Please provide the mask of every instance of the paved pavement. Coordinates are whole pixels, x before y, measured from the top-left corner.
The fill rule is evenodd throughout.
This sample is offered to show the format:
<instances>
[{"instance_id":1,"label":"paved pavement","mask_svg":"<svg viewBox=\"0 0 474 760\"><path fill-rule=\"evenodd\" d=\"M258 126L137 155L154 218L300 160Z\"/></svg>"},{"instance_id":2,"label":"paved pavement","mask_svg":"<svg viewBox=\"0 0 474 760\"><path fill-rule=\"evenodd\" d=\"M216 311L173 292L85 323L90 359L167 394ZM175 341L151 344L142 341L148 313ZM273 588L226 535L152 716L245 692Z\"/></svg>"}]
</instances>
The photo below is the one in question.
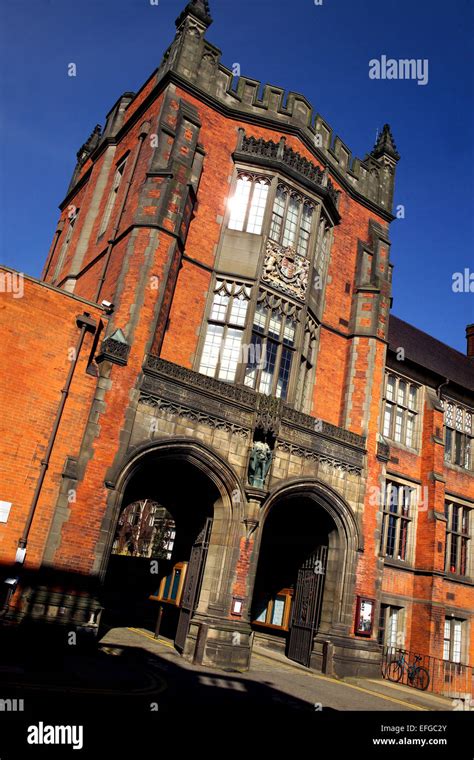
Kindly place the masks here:
<instances>
[{"instance_id":1,"label":"paved pavement","mask_svg":"<svg viewBox=\"0 0 474 760\"><path fill-rule=\"evenodd\" d=\"M222 733L230 744L239 744L252 736L253 750L271 735L278 738L280 730L289 731L297 751L305 736L317 737L318 746L331 737L331 747L352 752L355 740L364 757L375 752L384 757L391 750L373 746L373 737L383 736L384 726L447 723L450 716L455 720L472 716L444 712L452 709L451 701L376 679L337 680L310 671L279 654L255 647L249 673L231 672L188 664L175 650L172 641L156 640L149 631L129 628L117 628L111 630L91 649L39 644L33 637L15 651L4 644L0 648L0 760L16 760L29 752L25 737L30 726L40 721L54 725L85 725L85 749L80 755L94 757L98 747L118 757L130 747L141 756L154 746L150 737L159 736L159 749L176 749L176 743L193 742L198 735L208 743ZM24 706L16 712L2 712L2 699L24 700ZM449 742L451 753L456 743L462 742L467 723L452 730ZM306 730L309 722L312 734L298 734L299 719ZM48 760L57 748L45 748ZM35 747L34 757L42 757L41 748ZM426 747L423 757L432 756ZM63 760L66 755L55 753Z\"/></svg>"},{"instance_id":2,"label":"paved pavement","mask_svg":"<svg viewBox=\"0 0 474 760\"><path fill-rule=\"evenodd\" d=\"M0 663L0 676L4 692L27 693L55 696L66 694L78 697L82 695L148 699L166 712L174 709L178 701L182 709L185 705L192 711L206 706L239 708L257 705L260 711L281 708L291 712L352 711L419 711L452 710L452 701L377 679L357 679L337 680L311 671L270 650L254 647L250 672L227 672L207 667L191 665L178 654L171 641L161 638L156 641L151 633L141 629L117 628L109 631L101 640L97 648L80 652L73 646L38 656L36 649L21 649L14 661Z\"/></svg>"}]
</instances>

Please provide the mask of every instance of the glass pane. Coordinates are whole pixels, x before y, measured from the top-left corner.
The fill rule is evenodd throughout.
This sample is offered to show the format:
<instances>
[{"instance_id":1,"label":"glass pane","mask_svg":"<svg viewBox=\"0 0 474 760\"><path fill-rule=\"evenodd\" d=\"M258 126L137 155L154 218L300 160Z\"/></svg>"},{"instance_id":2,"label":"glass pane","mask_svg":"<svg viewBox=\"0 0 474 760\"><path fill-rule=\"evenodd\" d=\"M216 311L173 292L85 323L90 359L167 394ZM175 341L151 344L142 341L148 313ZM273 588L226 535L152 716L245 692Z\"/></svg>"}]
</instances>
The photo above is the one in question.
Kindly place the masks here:
<instances>
[{"instance_id":1,"label":"glass pane","mask_svg":"<svg viewBox=\"0 0 474 760\"><path fill-rule=\"evenodd\" d=\"M467 508L463 508L462 511L462 533L466 534L467 536L469 533L469 509Z\"/></svg>"},{"instance_id":2,"label":"glass pane","mask_svg":"<svg viewBox=\"0 0 474 760\"><path fill-rule=\"evenodd\" d=\"M446 428L445 433L445 459L450 462L452 461L452 457L453 451L452 453L453 443L453 432L450 428Z\"/></svg>"},{"instance_id":3,"label":"glass pane","mask_svg":"<svg viewBox=\"0 0 474 760\"><path fill-rule=\"evenodd\" d=\"M464 437L462 433L457 430L454 434L455 447L454 456L454 463L462 466L463 462L463 439Z\"/></svg>"},{"instance_id":4,"label":"glass pane","mask_svg":"<svg viewBox=\"0 0 474 760\"><path fill-rule=\"evenodd\" d=\"M180 579L181 575L181 570L177 568L174 572L173 586L172 587L170 598L174 600L176 600L177 596Z\"/></svg>"},{"instance_id":5,"label":"glass pane","mask_svg":"<svg viewBox=\"0 0 474 760\"><path fill-rule=\"evenodd\" d=\"M285 597L277 597L274 602L271 623L277 626L283 626L283 617L285 602Z\"/></svg>"},{"instance_id":6,"label":"glass pane","mask_svg":"<svg viewBox=\"0 0 474 760\"><path fill-rule=\"evenodd\" d=\"M385 410L384 418L383 435L390 438L391 432L392 413L393 407L387 404Z\"/></svg>"},{"instance_id":7,"label":"glass pane","mask_svg":"<svg viewBox=\"0 0 474 760\"><path fill-rule=\"evenodd\" d=\"M247 232L255 234L260 234L262 226L269 186L265 181L259 181L255 183L247 225Z\"/></svg>"},{"instance_id":8,"label":"glass pane","mask_svg":"<svg viewBox=\"0 0 474 760\"><path fill-rule=\"evenodd\" d=\"M226 322L225 321L226 314L229 301L229 296L225 294L222 295L217 292L214 296L213 302L211 310L210 319L222 322Z\"/></svg>"},{"instance_id":9,"label":"glass pane","mask_svg":"<svg viewBox=\"0 0 474 760\"><path fill-rule=\"evenodd\" d=\"M401 442L402 432L403 414L401 410L397 409L396 413L395 422L395 436L394 434L395 441Z\"/></svg>"},{"instance_id":10,"label":"glass pane","mask_svg":"<svg viewBox=\"0 0 474 760\"><path fill-rule=\"evenodd\" d=\"M386 555L390 557L394 556L395 547L396 529L396 517L390 514L388 522L387 540L386 547Z\"/></svg>"},{"instance_id":11,"label":"glass pane","mask_svg":"<svg viewBox=\"0 0 474 760\"><path fill-rule=\"evenodd\" d=\"M272 219L270 231L270 238L274 240L279 241L281 233L284 212L286 200L286 193L282 186L278 187L273 209Z\"/></svg>"},{"instance_id":12,"label":"glass pane","mask_svg":"<svg viewBox=\"0 0 474 760\"><path fill-rule=\"evenodd\" d=\"M456 574L457 568L458 543L458 537L454 535L451 535L451 542L450 561L449 571Z\"/></svg>"},{"instance_id":13,"label":"glass pane","mask_svg":"<svg viewBox=\"0 0 474 760\"><path fill-rule=\"evenodd\" d=\"M414 386L410 386L409 393L409 408L415 410L416 408L417 390Z\"/></svg>"},{"instance_id":14,"label":"glass pane","mask_svg":"<svg viewBox=\"0 0 474 760\"><path fill-rule=\"evenodd\" d=\"M415 415L409 413L407 417L406 440L406 446L413 446L414 435Z\"/></svg>"},{"instance_id":15,"label":"glass pane","mask_svg":"<svg viewBox=\"0 0 474 760\"><path fill-rule=\"evenodd\" d=\"M230 323L239 325L244 326L248 304L248 301L240 298L234 298L231 309L230 319Z\"/></svg>"},{"instance_id":16,"label":"glass pane","mask_svg":"<svg viewBox=\"0 0 474 760\"><path fill-rule=\"evenodd\" d=\"M389 619L387 635L387 642L388 646L393 647L397 647L398 619L398 611L390 607L389 614Z\"/></svg>"},{"instance_id":17,"label":"glass pane","mask_svg":"<svg viewBox=\"0 0 474 760\"><path fill-rule=\"evenodd\" d=\"M397 403L401 405L405 405L406 403L406 394L407 386L405 382L401 380L399 382L397 396Z\"/></svg>"},{"instance_id":18,"label":"glass pane","mask_svg":"<svg viewBox=\"0 0 474 760\"><path fill-rule=\"evenodd\" d=\"M235 374L240 358L240 350L242 334L241 330L229 328L226 335L220 360L219 379L228 381L235 379Z\"/></svg>"},{"instance_id":19,"label":"glass pane","mask_svg":"<svg viewBox=\"0 0 474 760\"><path fill-rule=\"evenodd\" d=\"M455 415L455 424L456 430L462 431L463 429L463 413L461 408L457 407L456 406Z\"/></svg>"},{"instance_id":20,"label":"glass pane","mask_svg":"<svg viewBox=\"0 0 474 760\"><path fill-rule=\"evenodd\" d=\"M285 325L283 335L283 342L288 345L292 346L294 343L296 325L295 321L291 320L292 319L286 318Z\"/></svg>"},{"instance_id":21,"label":"glass pane","mask_svg":"<svg viewBox=\"0 0 474 760\"><path fill-rule=\"evenodd\" d=\"M445 638L443 644L443 659L445 660L449 660L450 658L450 640Z\"/></svg>"},{"instance_id":22,"label":"glass pane","mask_svg":"<svg viewBox=\"0 0 474 760\"><path fill-rule=\"evenodd\" d=\"M310 235L310 233L300 228L299 238L298 239L297 250L300 255L305 256L307 255Z\"/></svg>"},{"instance_id":23,"label":"glass pane","mask_svg":"<svg viewBox=\"0 0 474 760\"><path fill-rule=\"evenodd\" d=\"M459 523L459 507L455 505L452 505L452 520L451 527L452 531L456 532L458 531Z\"/></svg>"},{"instance_id":24,"label":"glass pane","mask_svg":"<svg viewBox=\"0 0 474 760\"><path fill-rule=\"evenodd\" d=\"M264 332L265 328L267 315L267 311L266 307L259 303L256 308L254 319L254 328L259 332Z\"/></svg>"},{"instance_id":25,"label":"glass pane","mask_svg":"<svg viewBox=\"0 0 474 760\"><path fill-rule=\"evenodd\" d=\"M264 623L266 622L267 608L268 607L264 607L264 608L261 613L260 613L256 619L256 621Z\"/></svg>"},{"instance_id":26,"label":"glass pane","mask_svg":"<svg viewBox=\"0 0 474 760\"><path fill-rule=\"evenodd\" d=\"M446 406L445 415L445 421L447 426L453 427L454 417L454 410L453 405L448 403Z\"/></svg>"},{"instance_id":27,"label":"glass pane","mask_svg":"<svg viewBox=\"0 0 474 760\"><path fill-rule=\"evenodd\" d=\"M263 355L263 349L264 347L261 336L253 334L252 336L247 359L247 367L246 367L244 384L249 387L255 388L258 369L261 361L265 361L265 357Z\"/></svg>"},{"instance_id":28,"label":"glass pane","mask_svg":"<svg viewBox=\"0 0 474 760\"><path fill-rule=\"evenodd\" d=\"M165 599L169 598L168 596L171 584L171 577L172 579L171 573L166 579L163 592L163 598Z\"/></svg>"},{"instance_id":29,"label":"glass pane","mask_svg":"<svg viewBox=\"0 0 474 760\"><path fill-rule=\"evenodd\" d=\"M284 246L288 246L294 243L296 235L298 216L300 203L298 199L294 197L290 197L285 223L282 243Z\"/></svg>"},{"instance_id":30,"label":"glass pane","mask_svg":"<svg viewBox=\"0 0 474 760\"><path fill-rule=\"evenodd\" d=\"M206 338L201 359L200 372L209 376L213 376L216 368L219 356L224 328L222 327L224 326L209 324L207 330Z\"/></svg>"},{"instance_id":31,"label":"glass pane","mask_svg":"<svg viewBox=\"0 0 474 760\"><path fill-rule=\"evenodd\" d=\"M277 349L277 345L271 342L267 342L266 347L266 364L261 373L259 388L260 392L268 395L272 393L272 383L275 367Z\"/></svg>"},{"instance_id":32,"label":"glass pane","mask_svg":"<svg viewBox=\"0 0 474 760\"><path fill-rule=\"evenodd\" d=\"M399 501L399 487L394 483L389 483L387 490L387 504L389 511L394 513L398 513Z\"/></svg>"},{"instance_id":33,"label":"glass pane","mask_svg":"<svg viewBox=\"0 0 474 760\"><path fill-rule=\"evenodd\" d=\"M461 662L461 654L462 632L462 626L461 621L457 620L454 623L453 649L453 661L459 663Z\"/></svg>"},{"instance_id":34,"label":"glass pane","mask_svg":"<svg viewBox=\"0 0 474 760\"><path fill-rule=\"evenodd\" d=\"M460 539L461 545L460 562L459 573L462 575L466 575L467 571L467 550L468 542L467 538L463 537Z\"/></svg>"},{"instance_id":35,"label":"glass pane","mask_svg":"<svg viewBox=\"0 0 474 760\"><path fill-rule=\"evenodd\" d=\"M465 414L465 429L467 433L471 434L472 432L472 415L471 413L466 411Z\"/></svg>"},{"instance_id":36,"label":"glass pane","mask_svg":"<svg viewBox=\"0 0 474 760\"><path fill-rule=\"evenodd\" d=\"M231 212L229 222L228 228L242 231L252 183L250 177L240 177L237 181L236 190L234 196L229 202Z\"/></svg>"},{"instance_id":37,"label":"glass pane","mask_svg":"<svg viewBox=\"0 0 474 760\"><path fill-rule=\"evenodd\" d=\"M394 399L395 379L393 376L389 376L387 380L386 398L389 400L393 401Z\"/></svg>"},{"instance_id":38,"label":"glass pane","mask_svg":"<svg viewBox=\"0 0 474 760\"><path fill-rule=\"evenodd\" d=\"M399 486L399 502L401 514L406 517L408 517L410 513L410 509L414 492L414 489L408 486Z\"/></svg>"},{"instance_id":39,"label":"glass pane","mask_svg":"<svg viewBox=\"0 0 474 760\"><path fill-rule=\"evenodd\" d=\"M298 243L297 250L302 255L306 255L308 250L308 246L311 229L311 224L313 212L313 208L306 203L303 208Z\"/></svg>"},{"instance_id":40,"label":"glass pane","mask_svg":"<svg viewBox=\"0 0 474 760\"><path fill-rule=\"evenodd\" d=\"M408 531L408 521L403 519L401 521L399 541L399 546L398 559L402 560L406 560L407 539Z\"/></svg>"},{"instance_id":41,"label":"glass pane","mask_svg":"<svg viewBox=\"0 0 474 760\"><path fill-rule=\"evenodd\" d=\"M272 311L271 313L268 332L270 336L279 339L281 330L282 321L282 317L280 313L276 311Z\"/></svg>"},{"instance_id":42,"label":"glass pane","mask_svg":"<svg viewBox=\"0 0 474 760\"><path fill-rule=\"evenodd\" d=\"M288 385L291 367L292 353L288 348L283 348L282 352L278 377L276 392L276 397L285 399L287 394Z\"/></svg>"}]
</instances>

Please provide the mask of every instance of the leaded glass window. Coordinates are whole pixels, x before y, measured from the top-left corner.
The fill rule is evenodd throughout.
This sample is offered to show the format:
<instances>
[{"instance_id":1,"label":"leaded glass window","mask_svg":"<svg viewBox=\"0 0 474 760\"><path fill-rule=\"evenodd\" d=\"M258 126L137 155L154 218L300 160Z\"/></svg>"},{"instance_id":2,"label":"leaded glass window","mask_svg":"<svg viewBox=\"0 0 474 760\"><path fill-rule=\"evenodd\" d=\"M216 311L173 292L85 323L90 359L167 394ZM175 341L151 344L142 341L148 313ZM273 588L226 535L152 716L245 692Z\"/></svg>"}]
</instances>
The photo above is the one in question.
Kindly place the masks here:
<instances>
[{"instance_id":1,"label":"leaded glass window","mask_svg":"<svg viewBox=\"0 0 474 760\"><path fill-rule=\"evenodd\" d=\"M238 365L241 361L242 341L251 289L243 283L227 282L223 280L217 280L202 353L199 371L204 374L227 381L234 381Z\"/></svg>"},{"instance_id":2,"label":"leaded glass window","mask_svg":"<svg viewBox=\"0 0 474 760\"><path fill-rule=\"evenodd\" d=\"M294 246L299 254L305 256L309 255L309 242L311 233L314 205L311 201L283 184L278 184L272 214L269 237L285 247Z\"/></svg>"},{"instance_id":3,"label":"leaded glass window","mask_svg":"<svg viewBox=\"0 0 474 760\"><path fill-rule=\"evenodd\" d=\"M296 309L288 304L277 299L268 298L263 292L256 307L251 338L251 350L245 373L245 385L267 395L272 395L285 399L287 396L295 349L297 322L297 314Z\"/></svg>"},{"instance_id":4,"label":"leaded glass window","mask_svg":"<svg viewBox=\"0 0 474 760\"><path fill-rule=\"evenodd\" d=\"M387 438L412 448L416 447L418 406L418 400L419 390L418 386L393 374L389 373L386 377L384 412L383 421L383 435Z\"/></svg>"},{"instance_id":5,"label":"leaded glass window","mask_svg":"<svg viewBox=\"0 0 474 760\"><path fill-rule=\"evenodd\" d=\"M468 470L472 469L472 454L473 422L472 424L473 411L462 406L450 400L444 400L445 447L445 460L451 464L455 464Z\"/></svg>"},{"instance_id":6,"label":"leaded glass window","mask_svg":"<svg viewBox=\"0 0 474 760\"><path fill-rule=\"evenodd\" d=\"M231 229L248 232L254 234L261 234L267 198L270 186L270 178L263 176L259 176L249 173L239 172L233 197L229 200L230 212L228 227Z\"/></svg>"}]
</instances>

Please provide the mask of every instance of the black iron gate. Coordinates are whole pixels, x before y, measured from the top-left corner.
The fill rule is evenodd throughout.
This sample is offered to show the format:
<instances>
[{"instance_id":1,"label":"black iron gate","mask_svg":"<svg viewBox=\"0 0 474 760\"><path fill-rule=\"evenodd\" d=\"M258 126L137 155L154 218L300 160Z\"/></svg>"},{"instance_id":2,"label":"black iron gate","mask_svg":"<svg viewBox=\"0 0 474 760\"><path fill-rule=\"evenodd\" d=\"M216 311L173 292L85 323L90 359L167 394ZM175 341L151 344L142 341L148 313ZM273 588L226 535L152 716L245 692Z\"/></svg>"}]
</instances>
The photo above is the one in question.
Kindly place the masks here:
<instances>
[{"instance_id":1,"label":"black iron gate","mask_svg":"<svg viewBox=\"0 0 474 760\"><path fill-rule=\"evenodd\" d=\"M319 546L315 551L303 564L299 570L293 605L288 645L288 657L293 660L309 667L314 633L318 626L320 618L327 559L327 546Z\"/></svg>"},{"instance_id":2,"label":"black iron gate","mask_svg":"<svg viewBox=\"0 0 474 760\"><path fill-rule=\"evenodd\" d=\"M190 557L183 591L181 609L175 639L175 645L181 652L184 648L185 642L189 627L190 621L196 607L199 596L207 553L212 525L212 518L207 518L205 525L195 541L192 548Z\"/></svg>"}]
</instances>

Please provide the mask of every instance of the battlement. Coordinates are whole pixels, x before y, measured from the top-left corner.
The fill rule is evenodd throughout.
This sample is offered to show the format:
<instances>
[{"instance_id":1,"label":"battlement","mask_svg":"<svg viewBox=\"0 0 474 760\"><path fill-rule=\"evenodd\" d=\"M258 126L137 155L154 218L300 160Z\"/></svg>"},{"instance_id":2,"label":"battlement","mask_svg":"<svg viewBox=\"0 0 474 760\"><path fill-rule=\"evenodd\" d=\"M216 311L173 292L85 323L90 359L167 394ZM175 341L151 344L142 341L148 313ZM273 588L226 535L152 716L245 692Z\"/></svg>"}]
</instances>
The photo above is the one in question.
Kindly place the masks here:
<instances>
[{"instance_id":1,"label":"battlement","mask_svg":"<svg viewBox=\"0 0 474 760\"><path fill-rule=\"evenodd\" d=\"M206 32L212 21L208 3L203 0L191 0L176 21L177 30L175 38L164 54L161 65L137 94L127 93L119 100L121 117L114 132L127 122L136 109L134 105L142 99L142 92L154 79L153 88L158 89L166 76L172 74L189 87L227 113L257 124L266 124L281 131L297 134L323 166L346 191L373 205L387 220L391 220L395 169L399 158L389 126L385 125L372 151L362 159L354 156L347 146L303 95L244 76L237 76L221 62L222 52L205 38ZM112 134L110 113L101 141Z\"/></svg>"},{"instance_id":2,"label":"battlement","mask_svg":"<svg viewBox=\"0 0 474 760\"><path fill-rule=\"evenodd\" d=\"M399 157L387 124L374 148L363 160L355 156L347 146L303 95L268 84L263 85L260 81L244 76L235 76L234 71L221 64L221 50L204 38L211 21L207 4L207 22L202 19L192 8L202 5L198 3L190 3L177 21L176 38L166 52L157 73L157 82L169 71L174 72L227 110L244 116L258 123L270 123L290 131L297 132L315 155L347 189L354 191L390 214L393 200L393 184L395 167Z\"/></svg>"}]
</instances>

